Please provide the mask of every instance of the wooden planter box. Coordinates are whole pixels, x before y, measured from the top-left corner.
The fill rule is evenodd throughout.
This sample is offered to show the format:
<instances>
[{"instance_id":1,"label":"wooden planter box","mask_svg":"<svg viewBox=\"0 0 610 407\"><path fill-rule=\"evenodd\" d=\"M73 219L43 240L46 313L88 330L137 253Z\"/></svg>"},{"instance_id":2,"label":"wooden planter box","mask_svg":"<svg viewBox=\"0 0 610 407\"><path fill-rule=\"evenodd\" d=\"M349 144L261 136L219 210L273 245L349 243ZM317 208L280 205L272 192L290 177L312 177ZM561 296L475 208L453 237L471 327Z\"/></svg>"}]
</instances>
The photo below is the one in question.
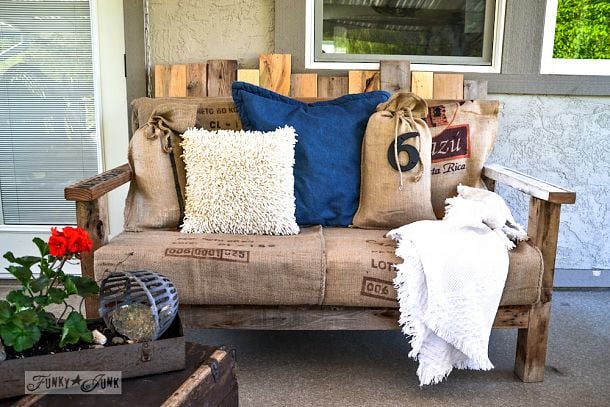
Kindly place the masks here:
<instances>
[{"instance_id":1,"label":"wooden planter box","mask_svg":"<svg viewBox=\"0 0 610 407\"><path fill-rule=\"evenodd\" d=\"M112 346L103 348L61 353L8 360L0 363L0 399L24 394L25 371L39 370L122 371L122 379L185 369L185 341L179 316L177 317L162 338L157 341Z\"/></svg>"}]
</instances>

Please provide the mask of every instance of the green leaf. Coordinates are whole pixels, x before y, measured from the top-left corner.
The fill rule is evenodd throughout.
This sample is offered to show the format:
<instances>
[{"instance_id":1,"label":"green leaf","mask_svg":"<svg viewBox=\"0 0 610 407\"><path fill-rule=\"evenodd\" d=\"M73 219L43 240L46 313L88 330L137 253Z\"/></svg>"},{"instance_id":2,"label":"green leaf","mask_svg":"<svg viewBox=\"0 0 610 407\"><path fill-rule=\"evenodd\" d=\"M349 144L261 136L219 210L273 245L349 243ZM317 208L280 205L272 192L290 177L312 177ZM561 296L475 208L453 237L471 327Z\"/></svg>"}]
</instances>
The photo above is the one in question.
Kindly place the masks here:
<instances>
[{"instance_id":1,"label":"green leaf","mask_svg":"<svg viewBox=\"0 0 610 407\"><path fill-rule=\"evenodd\" d=\"M13 319L15 320L0 326L0 335L4 344L13 348L16 352L21 352L34 346L40 338L41 334L39 328L35 325L22 325L15 323L22 321L18 319Z\"/></svg>"},{"instance_id":2,"label":"green leaf","mask_svg":"<svg viewBox=\"0 0 610 407\"><path fill-rule=\"evenodd\" d=\"M27 286L31 277L32 277L32 273L30 269L27 267L19 266L15 266L11 265L6 269L25 286Z\"/></svg>"},{"instance_id":3,"label":"green leaf","mask_svg":"<svg viewBox=\"0 0 610 407\"><path fill-rule=\"evenodd\" d=\"M71 276L71 278L74 283L76 287L76 293L82 297L86 297L100 293L99 292L99 287L97 283L93 280L91 278L78 276Z\"/></svg>"},{"instance_id":4,"label":"green leaf","mask_svg":"<svg viewBox=\"0 0 610 407\"><path fill-rule=\"evenodd\" d=\"M6 298L7 301L19 307L31 307L33 304L33 299L25 294L22 289L17 289L19 290L14 290L9 293Z\"/></svg>"},{"instance_id":5,"label":"green leaf","mask_svg":"<svg viewBox=\"0 0 610 407\"><path fill-rule=\"evenodd\" d=\"M9 320L12 316L13 314L13 310L9 302L8 302L4 300L0 300L0 324L2 324Z\"/></svg>"},{"instance_id":6,"label":"green leaf","mask_svg":"<svg viewBox=\"0 0 610 407\"><path fill-rule=\"evenodd\" d=\"M64 288L68 295L76 294L77 292L77 288L74 282L72 276L67 275L69 276L65 276L63 280Z\"/></svg>"},{"instance_id":7,"label":"green leaf","mask_svg":"<svg viewBox=\"0 0 610 407\"><path fill-rule=\"evenodd\" d=\"M33 242L38 248L42 257L43 257L49 254L49 248L47 242L46 242L40 238L37 237L32 240Z\"/></svg>"},{"instance_id":8,"label":"green leaf","mask_svg":"<svg viewBox=\"0 0 610 407\"><path fill-rule=\"evenodd\" d=\"M82 315L76 311L72 311L64 322L61 340L59 346L63 348L68 344L75 344L81 341L89 343L92 341L92 335L87 326L86 321Z\"/></svg>"},{"instance_id":9,"label":"green leaf","mask_svg":"<svg viewBox=\"0 0 610 407\"><path fill-rule=\"evenodd\" d=\"M14 314L14 318L20 319L24 326L30 325L34 325L38 323L38 317L37 313L33 310L32 309L28 309L16 313Z\"/></svg>"},{"instance_id":10,"label":"green leaf","mask_svg":"<svg viewBox=\"0 0 610 407\"><path fill-rule=\"evenodd\" d=\"M4 258L8 260L9 262L18 264L28 268L37 263L40 262L41 258L39 257L33 256L29 256L15 257L12 252L8 252L4 254Z\"/></svg>"},{"instance_id":11,"label":"green leaf","mask_svg":"<svg viewBox=\"0 0 610 407\"><path fill-rule=\"evenodd\" d=\"M68 294L63 290L55 287L51 287L48 291L49 301L50 303L57 304L62 304L64 300L68 297Z\"/></svg>"},{"instance_id":12,"label":"green leaf","mask_svg":"<svg viewBox=\"0 0 610 407\"><path fill-rule=\"evenodd\" d=\"M39 296L35 296L33 299L36 304L40 307L45 307L50 304L50 299L48 295L41 295Z\"/></svg>"},{"instance_id":13,"label":"green leaf","mask_svg":"<svg viewBox=\"0 0 610 407\"><path fill-rule=\"evenodd\" d=\"M41 331L45 331L52 330L52 327L56 324L56 320L55 316L51 313L47 312L43 310L39 310L37 313L38 319L38 325Z\"/></svg>"},{"instance_id":14,"label":"green leaf","mask_svg":"<svg viewBox=\"0 0 610 407\"><path fill-rule=\"evenodd\" d=\"M42 274L37 278L30 283L30 287L33 292L39 292L43 291L43 289L47 287L50 282L50 280L46 275Z\"/></svg>"}]
</instances>

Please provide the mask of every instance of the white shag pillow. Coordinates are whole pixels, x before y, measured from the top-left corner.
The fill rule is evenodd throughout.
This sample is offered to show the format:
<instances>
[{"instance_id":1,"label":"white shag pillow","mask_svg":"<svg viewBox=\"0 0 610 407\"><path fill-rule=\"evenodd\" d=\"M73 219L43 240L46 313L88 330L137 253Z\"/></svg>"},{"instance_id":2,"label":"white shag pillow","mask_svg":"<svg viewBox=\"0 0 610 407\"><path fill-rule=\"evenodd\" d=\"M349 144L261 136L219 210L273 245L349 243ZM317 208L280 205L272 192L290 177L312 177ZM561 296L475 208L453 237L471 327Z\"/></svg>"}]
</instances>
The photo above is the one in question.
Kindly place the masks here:
<instances>
[{"instance_id":1,"label":"white shag pillow","mask_svg":"<svg viewBox=\"0 0 610 407\"><path fill-rule=\"evenodd\" d=\"M287 126L271 132L191 129L184 133L182 145L187 179L186 192L185 217L181 232L190 233L212 233L284 235L298 234L299 230L295 216L294 176L293 171L296 136L294 129Z\"/></svg>"}]
</instances>

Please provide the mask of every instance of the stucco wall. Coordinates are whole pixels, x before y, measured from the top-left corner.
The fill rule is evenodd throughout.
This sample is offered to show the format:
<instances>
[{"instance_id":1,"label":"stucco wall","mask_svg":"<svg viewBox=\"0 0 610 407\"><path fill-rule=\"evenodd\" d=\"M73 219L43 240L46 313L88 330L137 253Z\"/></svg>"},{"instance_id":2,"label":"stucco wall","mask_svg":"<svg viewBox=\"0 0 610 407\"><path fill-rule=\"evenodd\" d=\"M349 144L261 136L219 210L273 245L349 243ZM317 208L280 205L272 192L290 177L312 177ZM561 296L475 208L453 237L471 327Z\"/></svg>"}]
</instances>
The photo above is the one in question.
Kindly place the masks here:
<instances>
[{"instance_id":1,"label":"stucco wall","mask_svg":"<svg viewBox=\"0 0 610 407\"><path fill-rule=\"evenodd\" d=\"M211 59L237 59L242 67L258 67L258 54L273 50L274 40L274 0L179 0L175 1L151 0L149 8L151 61L153 66L159 64L199 62Z\"/></svg>"},{"instance_id":2,"label":"stucco wall","mask_svg":"<svg viewBox=\"0 0 610 407\"><path fill-rule=\"evenodd\" d=\"M579 269L610 269L610 98L600 97L536 96L514 95L489 95L502 101L502 108L498 138L490 160L511 167L555 184L573 189L577 194L577 204L563 206L557 262L556 267ZM528 201L526 196L501 187L499 191L509 202L518 221L526 223Z\"/></svg>"}]
</instances>

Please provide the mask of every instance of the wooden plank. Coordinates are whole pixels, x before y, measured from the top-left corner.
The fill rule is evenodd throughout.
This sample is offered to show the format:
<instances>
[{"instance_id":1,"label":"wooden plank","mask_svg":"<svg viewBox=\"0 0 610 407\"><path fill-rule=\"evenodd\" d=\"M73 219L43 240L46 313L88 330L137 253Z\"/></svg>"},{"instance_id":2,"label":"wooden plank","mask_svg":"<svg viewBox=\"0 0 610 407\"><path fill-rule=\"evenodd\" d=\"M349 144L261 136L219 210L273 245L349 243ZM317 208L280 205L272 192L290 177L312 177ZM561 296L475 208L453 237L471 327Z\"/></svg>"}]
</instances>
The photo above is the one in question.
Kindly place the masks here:
<instances>
[{"instance_id":1,"label":"wooden plank","mask_svg":"<svg viewBox=\"0 0 610 407\"><path fill-rule=\"evenodd\" d=\"M380 82L379 71L348 71L348 92L351 94L360 93L378 90L380 89Z\"/></svg>"},{"instance_id":2,"label":"wooden plank","mask_svg":"<svg viewBox=\"0 0 610 407\"><path fill-rule=\"evenodd\" d=\"M94 267L94 251L108 243L108 234L109 222L107 204L107 197L105 196L92 201L76 201L76 215L77 225L87 232L92 241L92 247L91 251L82 253L80 263L82 276L88 277L95 280ZM90 297L85 298L85 312L88 319L99 318L99 296L95 295Z\"/></svg>"},{"instance_id":3,"label":"wooden plank","mask_svg":"<svg viewBox=\"0 0 610 407\"><path fill-rule=\"evenodd\" d=\"M437 99L460 100L464 98L464 83L463 74L454 74L434 73L433 98Z\"/></svg>"},{"instance_id":4,"label":"wooden plank","mask_svg":"<svg viewBox=\"0 0 610 407\"><path fill-rule=\"evenodd\" d=\"M463 98L466 100L487 99L487 80L464 80L464 94Z\"/></svg>"},{"instance_id":5,"label":"wooden plank","mask_svg":"<svg viewBox=\"0 0 610 407\"><path fill-rule=\"evenodd\" d=\"M184 325L192 328L213 329L249 329L284 330L389 330L398 329L399 310L391 308L362 308L327 306L274 307L270 306L215 306L181 305L180 314ZM499 308L494 323L494 328L521 328L526 327L529 310L529 306L511 306Z\"/></svg>"},{"instance_id":6,"label":"wooden plank","mask_svg":"<svg viewBox=\"0 0 610 407\"><path fill-rule=\"evenodd\" d=\"M187 65L187 97L207 97L207 63L192 63Z\"/></svg>"},{"instance_id":7,"label":"wooden plank","mask_svg":"<svg viewBox=\"0 0 610 407\"><path fill-rule=\"evenodd\" d=\"M543 271L541 301L546 302L550 301L552 293L557 245L559 231L561 204L544 201L533 197L530 199L528 221L528 235L535 246L539 248L542 254L544 270Z\"/></svg>"},{"instance_id":8,"label":"wooden plank","mask_svg":"<svg viewBox=\"0 0 610 407\"><path fill-rule=\"evenodd\" d=\"M169 91L169 86L171 69L171 65L163 65L159 64L154 66L154 97L163 97L168 95Z\"/></svg>"},{"instance_id":9,"label":"wooden plank","mask_svg":"<svg viewBox=\"0 0 610 407\"><path fill-rule=\"evenodd\" d=\"M347 94L348 90L348 78L339 76L318 76L317 90L319 98L336 98Z\"/></svg>"},{"instance_id":10,"label":"wooden plank","mask_svg":"<svg viewBox=\"0 0 610 407\"><path fill-rule=\"evenodd\" d=\"M287 96L290 94L291 56L290 54L261 54L259 58L259 66L260 86L281 94Z\"/></svg>"},{"instance_id":11,"label":"wooden plank","mask_svg":"<svg viewBox=\"0 0 610 407\"><path fill-rule=\"evenodd\" d=\"M576 194L572 191L546 182L514 170L506 168L500 165L494 164L484 165L483 172L483 176L502 183L536 198L550 202L561 204L574 204L576 199Z\"/></svg>"},{"instance_id":12,"label":"wooden plank","mask_svg":"<svg viewBox=\"0 0 610 407\"><path fill-rule=\"evenodd\" d=\"M231 88L232 84L237 78L237 60L209 60L207 63L207 93L208 97L231 96Z\"/></svg>"},{"instance_id":13,"label":"wooden plank","mask_svg":"<svg viewBox=\"0 0 610 407\"><path fill-rule=\"evenodd\" d=\"M517 346L515 364L514 370L517 376L524 382L541 382L544 378L544 372L547 349L549 328L550 310L550 302L534 304L530 311L529 320L527 329L519 329L517 337Z\"/></svg>"},{"instance_id":14,"label":"wooden plank","mask_svg":"<svg viewBox=\"0 0 610 407\"><path fill-rule=\"evenodd\" d=\"M155 65L155 97L185 97L187 94L186 69L187 71L186 65L181 64L177 65Z\"/></svg>"},{"instance_id":15,"label":"wooden plank","mask_svg":"<svg viewBox=\"0 0 610 407\"><path fill-rule=\"evenodd\" d=\"M124 164L120 166L97 175L78 182L69 186L64 189L64 199L74 201L92 201L104 195L110 191L131 180L131 170L128 164Z\"/></svg>"},{"instance_id":16,"label":"wooden plank","mask_svg":"<svg viewBox=\"0 0 610 407\"><path fill-rule=\"evenodd\" d=\"M203 405L216 406L220 404L233 390L237 382L235 374L235 361L227 351L223 350L216 350L204 361L216 365L217 371L213 373L211 365L203 364L194 372L184 382L162 405L162 407L177 407ZM215 378L214 373L220 376Z\"/></svg>"},{"instance_id":17,"label":"wooden plank","mask_svg":"<svg viewBox=\"0 0 610 407\"><path fill-rule=\"evenodd\" d=\"M304 74L291 74L291 83L290 96L297 98L316 98L318 95L318 73L308 73Z\"/></svg>"},{"instance_id":18,"label":"wooden plank","mask_svg":"<svg viewBox=\"0 0 610 407\"><path fill-rule=\"evenodd\" d=\"M243 82L249 83L254 85L259 86L259 69L238 69L237 72L237 80Z\"/></svg>"},{"instance_id":19,"label":"wooden plank","mask_svg":"<svg viewBox=\"0 0 610 407\"><path fill-rule=\"evenodd\" d=\"M410 61L380 61L380 82L381 90L384 90L393 93L399 90L407 91L411 91L411 78Z\"/></svg>"},{"instance_id":20,"label":"wooden plank","mask_svg":"<svg viewBox=\"0 0 610 407\"><path fill-rule=\"evenodd\" d=\"M433 99L433 84L434 72L421 72L412 72L411 79L411 91L422 98L427 99Z\"/></svg>"}]
</instances>

